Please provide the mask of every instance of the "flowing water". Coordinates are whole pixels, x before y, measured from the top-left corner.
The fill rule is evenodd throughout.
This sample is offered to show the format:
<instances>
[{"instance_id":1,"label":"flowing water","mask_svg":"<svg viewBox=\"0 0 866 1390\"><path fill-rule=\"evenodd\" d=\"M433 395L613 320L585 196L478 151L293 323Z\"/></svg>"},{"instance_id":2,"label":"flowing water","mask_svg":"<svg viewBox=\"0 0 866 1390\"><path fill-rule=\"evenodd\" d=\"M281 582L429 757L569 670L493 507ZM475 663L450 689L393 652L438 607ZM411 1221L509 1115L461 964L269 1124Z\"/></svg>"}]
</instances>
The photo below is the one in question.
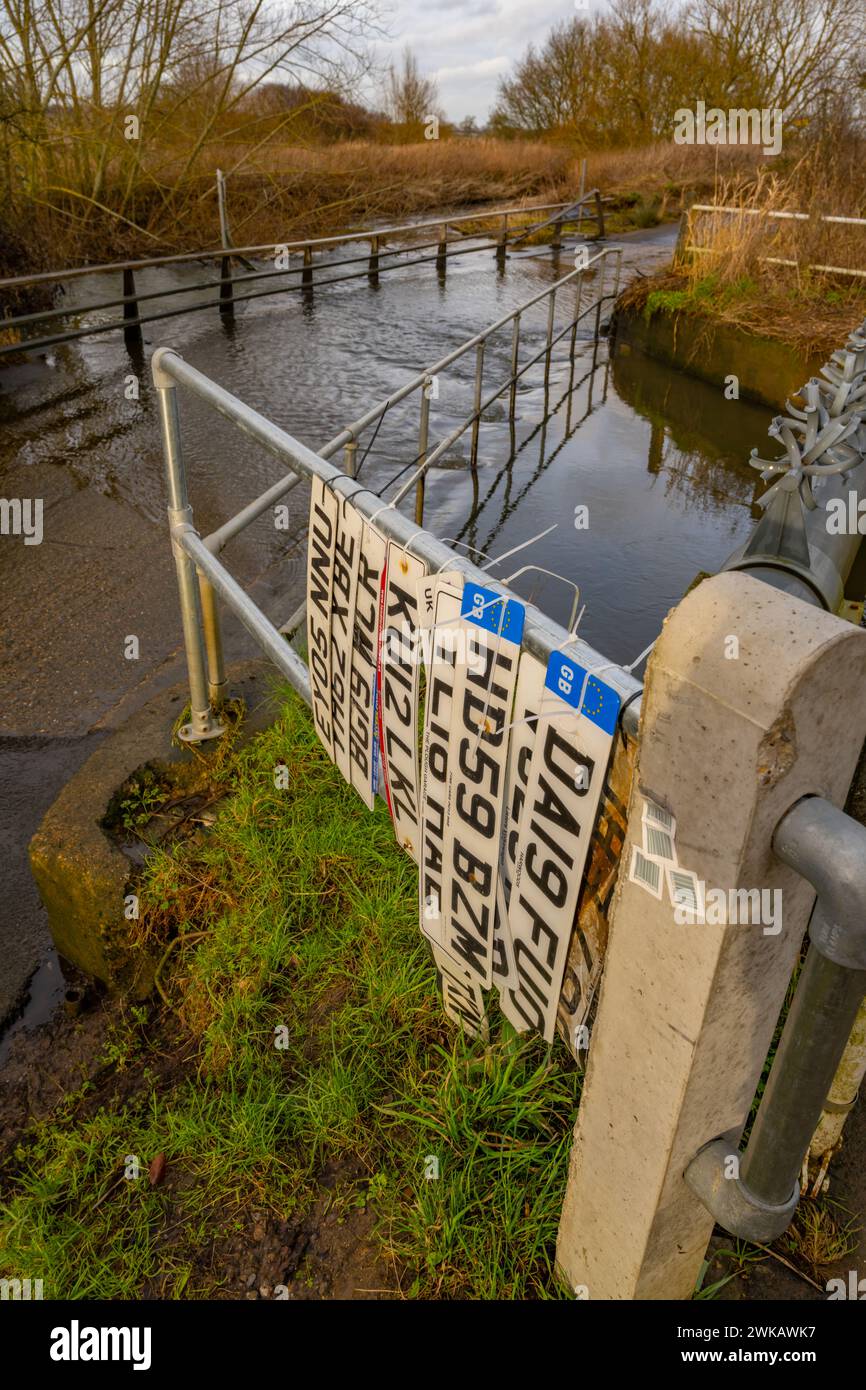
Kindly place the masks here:
<instances>
[{"instance_id":1,"label":"flowing water","mask_svg":"<svg viewBox=\"0 0 866 1390\"><path fill-rule=\"evenodd\" d=\"M572 252L515 252L502 267L488 251L452 258L444 275L429 264L382 272L377 285L365 279L240 304L231 320L210 308L145 326L145 353L128 353L118 333L57 346L16 365L0 366L0 491L5 498L43 498L45 539L37 546L7 535L0 542L3 660L0 675L0 772L6 785L0 843L7 864L7 918L0 936L0 1020L46 952L47 932L26 865L25 844L58 790L95 744L159 680L178 679L179 618L165 520L161 446L147 356L164 343L314 449L420 370L572 269ZM700 571L715 571L754 525L756 473L746 465L750 449L764 440L771 412L739 402L642 356L595 343L592 315L583 320L573 363L566 336L555 349L548 380L541 362L521 379L513 423L504 397L489 410L479 429L478 468L470 469L468 433L428 476L424 521L432 532L492 558L555 526L498 574L529 564L563 577L527 571L514 586L562 622L567 620L577 584L585 610L580 633L611 661L631 662L656 635L664 616ZM277 462L181 391L183 437L197 527L205 534L279 477ZM222 558L276 622L286 618L298 599L305 567L306 488L290 493L290 529L277 530L270 512L229 545ZM361 438L362 481L377 493L411 465L417 451L418 396ZM431 410L431 447L471 410L474 352L441 376ZM623 282L670 259L676 229L666 228L624 237ZM202 298L189 287L209 273L194 265L140 273L139 292L172 285L183 291L171 305L182 310ZM510 327L489 344L485 359L485 391L509 375ZM523 362L544 343L546 304L523 321ZM114 296L106 276L77 281L70 304ZM226 624L229 655L251 651L248 638L229 620ZM561 292L558 322L565 322L575 289ZM139 638L138 660L125 657L129 635Z\"/></svg>"}]
</instances>

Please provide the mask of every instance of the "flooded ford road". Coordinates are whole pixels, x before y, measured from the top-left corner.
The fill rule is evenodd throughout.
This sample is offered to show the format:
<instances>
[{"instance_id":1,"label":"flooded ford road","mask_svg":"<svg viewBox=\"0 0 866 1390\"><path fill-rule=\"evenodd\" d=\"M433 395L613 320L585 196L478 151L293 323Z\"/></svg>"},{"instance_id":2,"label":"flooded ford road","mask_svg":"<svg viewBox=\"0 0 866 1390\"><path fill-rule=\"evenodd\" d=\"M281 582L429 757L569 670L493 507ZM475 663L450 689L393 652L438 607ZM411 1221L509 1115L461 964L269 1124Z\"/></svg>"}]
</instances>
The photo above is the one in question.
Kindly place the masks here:
<instances>
[{"instance_id":1,"label":"flooded ford road","mask_svg":"<svg viewBox=\"0 0 866 1390\"><path fill-rule=\"evenodd\" d=\"M180 621L166 525L163 471L156 405L147 359L155 346L166 345L313 449L450 350L573 269L573 250L515 252L500 266L490 252L452 258L444 275L428 264L383 271L376 284L365 278L239 304L232 318L208 309L146 325L144 352L129 352L118 332L55 347L0 369L0 464L4 497L43 499L43 543L6 536L0 551L3 641L0 770L7 788L0 835L10 883L0 953L0 1019L14 1005L33 970L49 953L44 918L26 866L26 843L60 787L105 731L121 722L155 686L181 679ZM567 336L555 347L547 380L542 360L520 379L513 422L505 395L487 411L479 429L477 469L469 468L469 435L464 435L427 476L424 523L434 534L491 559L546 531L513 565L533 565L514 586L561 622L567 621L577 585L584 610L580 633L610 660L630 663L656 635L664 616L700 571L715 571L752 528L757 475L747 464L750 448L764 442L771 411L738 401L625 348L613 355L594 338L592 315L582 321L573 362ZM185 393L181 394L183 438L197 528L206 534L277 479L280 465ZM289 494L289 529L277 529L270 511L228 546L223 559L273 621L284 621L302 596L308 488ZM417 452L417 395L360 439L361 481L388 499L398 474L405 481ZM471 411L474 353L443 373L431 408L430 441L433 446ZM622 284L670 259L675 227L623 236ZM137 278L140 293L170 285L182 291L172 306L184 308L185 287L203 278L200 265L147 270ZM488 346L484 395L509 374L509 328ZM523 320L524 361L544 342L546 305ZM226 645L229 659L255 651L250 639L227 614ZM103 277L83 277L69 304L107 298ZM129 635L138 637L138 659L127 659Z\"/></svg>"}]
</instances>

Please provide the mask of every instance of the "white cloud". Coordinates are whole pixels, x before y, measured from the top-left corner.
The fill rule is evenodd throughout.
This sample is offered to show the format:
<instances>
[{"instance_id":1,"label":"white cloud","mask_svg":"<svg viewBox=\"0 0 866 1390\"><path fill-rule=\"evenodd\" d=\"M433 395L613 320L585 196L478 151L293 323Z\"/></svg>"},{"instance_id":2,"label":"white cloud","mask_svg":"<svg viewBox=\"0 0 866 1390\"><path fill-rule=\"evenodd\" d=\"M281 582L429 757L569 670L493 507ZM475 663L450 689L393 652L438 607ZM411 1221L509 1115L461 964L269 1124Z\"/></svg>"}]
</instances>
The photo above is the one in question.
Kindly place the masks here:
<instances>
[{"instance_id":1,"label":"white cloud","mask_svg":"<svg viewBox=\"0 0 866 1390\"><path fill-rule=\"evenodd\" d=\"M498 76L511 67L511 60L503 55L481 60L473 64L440 68L432 75L437 82L445 82L457 79L466 79L481 78L492 75Z\"/></svg>"},{"instance_id":2,"label":"white cloud","mask_svg":"<svg viewBox=\"0 0 866 1390\"><path fill-rule=\"evenodd\" d=\"M442 106L450 119L459 120L469 114L485 122L494 103L499 80L524 53L529 43L542 44L552 26L587 12L575 10L574 0L394 0L384 17L391 39L378 45L377 52L382 63L395 62L407 44L413 49L423 73L436 77ZM606 8L606 0L590 0L591 11Z\"/></svg>"}]
</instances>

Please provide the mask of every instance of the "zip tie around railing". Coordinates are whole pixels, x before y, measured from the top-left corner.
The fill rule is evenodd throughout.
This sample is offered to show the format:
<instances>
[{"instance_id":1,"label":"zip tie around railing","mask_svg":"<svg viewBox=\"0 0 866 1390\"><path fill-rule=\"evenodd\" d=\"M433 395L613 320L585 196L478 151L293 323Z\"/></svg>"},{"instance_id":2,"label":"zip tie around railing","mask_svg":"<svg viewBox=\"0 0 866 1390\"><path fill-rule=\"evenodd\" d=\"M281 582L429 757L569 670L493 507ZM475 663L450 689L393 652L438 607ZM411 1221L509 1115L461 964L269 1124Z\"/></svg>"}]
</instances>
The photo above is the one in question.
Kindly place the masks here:
<instances>
[{"instance_id":1,"label":"zip tie around railing","mask_svg":"<svg viewBox=\"0 0 866 1390\"><path fill-rule=\"evenodd\" d=\"M595 668L586 670L580 696L575 711L576 717L585 717L583 711L583 705L589 680L597 677L606 670L611 669L622 670L630 674L648 655L655 645L655 639L632 663L622 666L615 662L607 662ZM535 715L512 721L504 727L503 732L507 732L518 725L534 723L542 719L561 716L564 711L560 710L543 711ZM631 702L640 692L635 692L627 703ZM566 643L562 643L557 650L561 650Z\"/></svg>"}]
</instances>

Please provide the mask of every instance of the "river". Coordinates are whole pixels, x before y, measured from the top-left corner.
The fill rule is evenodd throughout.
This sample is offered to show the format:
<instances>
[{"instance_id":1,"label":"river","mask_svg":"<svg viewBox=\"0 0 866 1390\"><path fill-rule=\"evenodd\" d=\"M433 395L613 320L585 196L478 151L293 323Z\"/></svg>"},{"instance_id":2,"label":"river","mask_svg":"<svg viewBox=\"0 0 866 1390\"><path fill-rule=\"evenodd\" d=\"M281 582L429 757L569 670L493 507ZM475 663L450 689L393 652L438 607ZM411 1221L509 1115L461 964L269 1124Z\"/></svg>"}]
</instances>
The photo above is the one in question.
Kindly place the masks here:
<instances>
[{"instance_id":1,"label":"river","mask_svg":"<svg viewBox=\"0 0 866 1390\"><path fill-rule=\"evenodd\" d=\"M430 264L382 272L377 285L365 279L240 304L232 320L209 310L146 325L145 354L127 353L118 332L61 346L0 369L0 466L3 497L44 499L44 539L37 547L10 535L0 541L3 653L0 681L0 773L4 786L0 841L5 866L0 945L0 1021L17 1007L36 967L30 1021L54 1007L61 984L44 917L26 862L26 844L59 789L103 736L155 689L179 678L180 625L164 513L163 469L153 390L145 358L164 343L313 448L433 361L572 269L572 251L518 251L500 268L490 252L452 258L443 276ZM699 571L715 571L754 525L757 474L747 464L750 448L764 443L771 411L724 398L721 392L632 352L614 355L593 343L588 319L572 366L566 338L555 350L547 387L541 363L521 380L513 433L503 401L481 422L477 471L468 468L468 435L430 473L424 524L435 533L494 557L555 526L513 562L557 572L566 581L527 571L515 587L561 621L566 621L577 584L585 609L580 633L610 659L627 664L639 655ZM182 393L183 430L196 525L206 533L275 480L278 464ZM284 620L297 602L304 572L307 489L290 494L290 530L277 530L269 513L228 546L223 558L275 621ZM363 465L361 480L378 492L416 456L418 401L387 414ZM431 412L431 445L469 411L474 353L443 376ZM665 227L623 236L623 282L670 259L677 229ZM188 286L203 277L198 265L140 273L138 290ZM490 345L485 367L491 383L508 375L509 332ZM86 277L75 285L76 303L107 296L104 277ZM525 351L543 341L545 308L525 319ZM227 648L233 658L253 650L237 624L227 622ZM138 660L125 657L129 635L139 638ZM575 508L586 508L587 526L575 529Z\"/></svg>"}]
</instances>

